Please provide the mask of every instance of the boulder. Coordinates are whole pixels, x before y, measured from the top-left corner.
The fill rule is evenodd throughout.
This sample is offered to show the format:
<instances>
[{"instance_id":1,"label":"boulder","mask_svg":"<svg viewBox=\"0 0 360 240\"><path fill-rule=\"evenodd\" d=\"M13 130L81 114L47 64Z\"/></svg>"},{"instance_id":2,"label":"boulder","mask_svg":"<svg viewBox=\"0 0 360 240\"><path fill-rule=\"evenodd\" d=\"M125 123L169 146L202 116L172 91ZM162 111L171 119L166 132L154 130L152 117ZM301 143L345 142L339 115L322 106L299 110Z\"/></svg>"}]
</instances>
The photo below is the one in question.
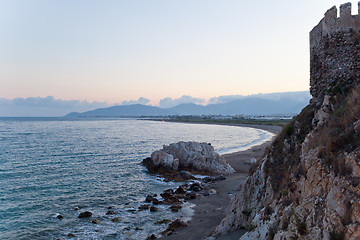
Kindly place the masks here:
<instances>
[{"instance_id":1,"label":"boulder","mask_svg":"<svg viewBox=\"0 0 360 240\"><path fill-rule=\"evenodd\" d=\"M152 153L150 159L149 157L143 160L142 164L146 166L149 172L158 172L162 173L170 171L187 170L195 172L207 173L228 174L235 172L235 171L219 154L215 152L213 147L209 143L187 142L180 142L176 143L173 143L168 146L164 145L162 149ZM181 174L187 177L192 176L182 171Z\"/></svg>"},{"instance_id":2,"label":"boulder","mask_svg":"<svg viewBox=\"0 0 360 240\"><path fill-rule=\"evenodd\" d=\"M147 210L150 208L150 205L147 204L143 204L145 205L141 205L138 209L140 210L138 211Z\"/></svg>"},{"instance_id":3,"label":"boulder","mask_svg":"<svg viewBox=\"0 0 360 240\"><path fill-rule=\"evenodd\" d=\"M88 218L92 216L92 212L86 211L85 212L81 212L78 216L78 218Z\"/></svg>"},{"instance_id":4,"label":"boulder","mask_svg":"<svg viewBox=\"0 0 360 240\"><path fill-rule=\"evenodd\" d=\"M169 224L168 228L164 231L162 233L163 235L168 236L170 235L178 229L179 229L183 228L187 226L188 225L179 219L177 219L175 220Z\"/></svg>"},{"instance_id":5,"label":"boulder","mask_svg":"<svg viewBox=\"0 0 360 240\"><path fill-rule=\"evenodd\" d=\"M150 208L150 212L157 212L158 210L158 208L154 206L151 206Z\"/></svg>"}]
</instances>

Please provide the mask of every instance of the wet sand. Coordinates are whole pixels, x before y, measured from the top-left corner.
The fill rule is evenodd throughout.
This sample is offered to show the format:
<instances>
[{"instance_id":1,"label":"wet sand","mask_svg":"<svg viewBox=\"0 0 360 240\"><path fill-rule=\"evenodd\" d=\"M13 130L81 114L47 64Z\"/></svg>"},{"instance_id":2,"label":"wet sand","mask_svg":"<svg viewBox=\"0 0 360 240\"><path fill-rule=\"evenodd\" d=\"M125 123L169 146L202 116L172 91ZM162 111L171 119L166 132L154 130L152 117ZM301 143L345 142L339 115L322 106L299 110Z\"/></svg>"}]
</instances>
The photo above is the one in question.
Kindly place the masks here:
<instances>
[{"instance_id":1,"label":"wet sand","mask_svg":"<svg viewBox=\"0 0 360 240\"><path fill-rule=\"evenodd\" d=\"M160 238L166 240L180 240L184 239L189 240L199 240L207 238L221 221L229 204L231 198L239 192L241 184L243 184L248 174L250 166L250 160L253 158L258 159L263 153L266 148L270 145L274 138L248 150L222 155L226 160L236 171L235 173L228 176L226 176L226 180L214 182L208 185L204 190L215 189L217 193L216 195L204 196L199 197L190 202L196 204L194 214L187 227L178 230L172 234L172 235ZM238 126L252 127L268 131L276 135L280 132L282 128L281 126L264 125L240 125ZM245 233L245 230L239 230L218 238L216 239L221 240L239 239L240 236Z\"/></svg>"}]
</instances>

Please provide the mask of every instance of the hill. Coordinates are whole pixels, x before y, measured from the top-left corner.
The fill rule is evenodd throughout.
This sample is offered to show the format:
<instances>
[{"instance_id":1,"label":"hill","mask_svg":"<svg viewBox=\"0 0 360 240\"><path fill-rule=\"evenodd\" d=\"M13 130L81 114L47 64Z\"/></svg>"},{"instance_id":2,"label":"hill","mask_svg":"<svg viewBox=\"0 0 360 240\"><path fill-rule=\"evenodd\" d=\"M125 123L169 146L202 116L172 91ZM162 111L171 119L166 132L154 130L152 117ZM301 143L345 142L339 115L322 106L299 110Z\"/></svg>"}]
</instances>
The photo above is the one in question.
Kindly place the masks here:
<instances>
[{"instance_id":1,"label":"hill","mask_svg":"<svg viewBox=\"0 0 360 240\"><path fill-rule=\"evenodd\" d=\"M302 92L295 92L264 94L260 95L242 96L237 99L223 103L211 104L204 106L191 103L181 104L171 108L162 108L146 105L139 105L141 104L113 106L106 108L101 108L94 110L81 113L71 113L65 116L68 117L129 117L152 116L185 115L256 115L272 115L281 114L294 115L300 112L301 109L308 104L310 97L308 91Z\"/></svg>"}]
</instances>

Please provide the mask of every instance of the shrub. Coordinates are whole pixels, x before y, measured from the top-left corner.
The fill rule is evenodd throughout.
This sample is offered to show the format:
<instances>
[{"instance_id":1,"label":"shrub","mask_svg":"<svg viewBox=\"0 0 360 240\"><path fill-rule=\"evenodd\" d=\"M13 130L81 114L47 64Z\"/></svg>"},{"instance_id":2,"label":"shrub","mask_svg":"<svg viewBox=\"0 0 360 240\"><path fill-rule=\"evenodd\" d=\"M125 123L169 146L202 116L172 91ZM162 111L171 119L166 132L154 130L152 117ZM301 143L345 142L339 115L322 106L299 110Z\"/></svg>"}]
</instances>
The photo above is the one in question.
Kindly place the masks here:
<instances>
[{"instance_id":1,"label":"shrub","mask_svg":"<svg viewBox=\"0 0 360 240\"><path fill-rule=\"evenodd\" d=\"M251 231L256 227L254 225L250 220L245 227L245 228L247 231Z\"/></svg>"},{"instance_id":2,"label":"shrub","mask_svg":"<svg viewBox=\"0 0 360 240\"><path fill-rule=\"evenodd\" d=\"M244 215L248 217L250 216L252 211L250 210L244 210L242 211L243 215Z\"/></svg>"},{"instance_id":3,"label":"shrub","mask_svg":"<svg viewBox=\"0 0 360 240\"><path fill-rule=\"evenodd\" d=\"M330 232L330 240L345 240L345 235L344 231L336 232L337 231L334 231Z\"/></svg>"},{"instance_id":4,"label":"shrub","mask_svg":"<svg viewBox=\"0 0 360 240\"><path fill-rule=\"evenodd\" d=\"M331 167L336 175L346 176L351 175L352 169L347 166L344 157L344 152L353 152L360 144L360 134L355 132L353 125L360 117L360 86L359 88L355 88L349 96L340 95L332 97L331 102L333 110L332 114L327 119L327 124L320 129L311 143L311 147L315 148L318 147L318 157L323 159L325 164Z\"/></svg>"},{"instance_id":5,"label":"shrub","mask_svg":"<svg viewBox=\"0 0 360 240\"><path fill-rule=\"evenodd\" d=\"M295 213L294 209L292 209L294 217L295 217L295 221L296 221L295 223L297 231L300 235L305 235L307 232L307 227L305 221L306 220L301 220L297 214Z\"/></svg>"},{"instance_id":6,"label":"shrub","mask_svg":"<svg viewBox=\"0 0 360 240\"><path fill-rule=\"evenodd\" d=\"M281 196L285 197L283 196L288 196L289 193L287 189L282 189L280 193L281 193Z\"/></svg>"},{"instance_id":7,"label":"shrub","mask_svg":"<svg viewBox=\"0 0 360 240\"><path fill-rule=\"evenodd\" d=\"M292 123L290 123L286 125L285 128L285 132L288 137L292 135L293 133L294 135L294 128Z\"/></svg>"}]
</instances>

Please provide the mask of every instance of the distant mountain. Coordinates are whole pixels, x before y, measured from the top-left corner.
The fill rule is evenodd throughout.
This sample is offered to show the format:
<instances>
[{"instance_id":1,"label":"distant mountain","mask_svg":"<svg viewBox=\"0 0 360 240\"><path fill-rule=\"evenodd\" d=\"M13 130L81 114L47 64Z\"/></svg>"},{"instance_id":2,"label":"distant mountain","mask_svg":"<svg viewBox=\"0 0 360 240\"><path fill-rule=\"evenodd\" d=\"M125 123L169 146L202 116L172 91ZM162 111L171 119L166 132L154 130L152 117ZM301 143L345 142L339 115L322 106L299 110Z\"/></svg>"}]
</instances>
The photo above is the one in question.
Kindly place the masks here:
<instances>
[{"instance_id":1,"label":"distant mountain","mask_svg":"<svg viewBox=\"0 0 360 240\"><path fill-rule=\"evenodd\" d=\"M95 110L89 111L82 113L73 112L65 116L68 117L128 117L151 116L161 116L172 115L171 111L152 106L138 104L134 104L132 105L126 105L114 106L106 108L100 108Z\"/></svg>"},{"instance_id":2,"label":"distant mountain","mask_svg":"<svg viewBox=\"0 0 360 240\"><path fill-rule=\"evenodd\" d=\"M211 104L204 106L190 103L178 105L174 107L166 109L152 106L136 104L132 105L124 105L105 108L100 108L95 110L82 113L71 113L65 116L68 117L128 117L151 116L184 115L236 115L240 114L245 115L271 115L290 114L295 115L301 111L309 102L310 98L310 94L307 92L288 92L284 93L260 94L242 97L235 100L223 103Z\"/></svg>"}]
</instances>

